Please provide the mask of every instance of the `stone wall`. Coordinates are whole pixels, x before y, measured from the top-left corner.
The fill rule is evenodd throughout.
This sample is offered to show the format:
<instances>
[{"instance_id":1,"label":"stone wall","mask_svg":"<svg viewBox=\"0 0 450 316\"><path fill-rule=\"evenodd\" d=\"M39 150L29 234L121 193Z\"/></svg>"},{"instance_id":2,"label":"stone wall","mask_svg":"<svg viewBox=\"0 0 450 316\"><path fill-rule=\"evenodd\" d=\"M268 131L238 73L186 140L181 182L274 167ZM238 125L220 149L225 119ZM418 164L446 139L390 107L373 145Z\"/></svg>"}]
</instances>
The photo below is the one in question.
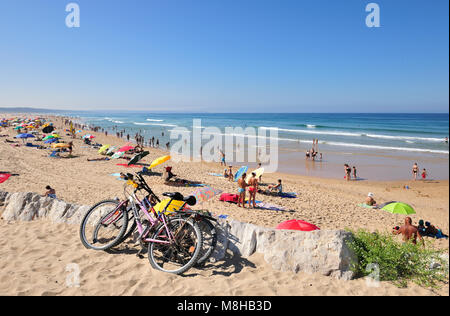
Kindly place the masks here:
<instances>
[{"instance_id":1,"label":"stone wall","mask_svg":"<svg viewBox=\"0 0 450 316\"><path fill-rule=\"evenodd\" d=\"M256 252L264 255L264 259L276 270L285 271L313 273L319 273L336 278L348 280L352 278L353 274L350 270L350 265L355 256L346 245L346 241L352 238L351 233L340 230L323 230L308 232L278 230L260 227L252 224L240 222L232 219L228 220L220 219L216 228L218 233L218 244L210 260L218 261L223 259L228 252L245 258ZM77 205L50 198L46 198L34 193L8 193L0 191L0 211L4 220L13 220L30 221L37 218L47 218L56 223L79 224L90 207Z\"/></svg>"}]
</instances>

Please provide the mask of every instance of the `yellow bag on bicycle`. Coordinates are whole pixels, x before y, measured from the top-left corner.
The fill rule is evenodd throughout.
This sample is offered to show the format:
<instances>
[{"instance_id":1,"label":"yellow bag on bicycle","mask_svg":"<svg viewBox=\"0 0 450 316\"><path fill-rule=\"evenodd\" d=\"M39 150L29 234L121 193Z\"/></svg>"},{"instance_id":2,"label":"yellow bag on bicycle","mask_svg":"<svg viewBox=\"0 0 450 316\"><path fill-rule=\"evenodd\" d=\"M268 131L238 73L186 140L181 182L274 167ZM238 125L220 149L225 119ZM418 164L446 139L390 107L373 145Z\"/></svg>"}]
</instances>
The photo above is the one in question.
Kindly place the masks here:
<instances>
[{"instance_id":1,"label":"yellow bag on bicycle","mask_svg":"<svg viewBox=\"0 0 450 316\"><path fill-rule=\"evenodd\" d=\"M180 209L185 203L186 202L182 201L173 200L172 202L167 208L165 215L169 215L174 212L180 210ZM162 201L154 206L154 209L156 212L158 214L164 210L166 206L170 201L172 199L166 199Z\"/></svg>"}]
</instances>

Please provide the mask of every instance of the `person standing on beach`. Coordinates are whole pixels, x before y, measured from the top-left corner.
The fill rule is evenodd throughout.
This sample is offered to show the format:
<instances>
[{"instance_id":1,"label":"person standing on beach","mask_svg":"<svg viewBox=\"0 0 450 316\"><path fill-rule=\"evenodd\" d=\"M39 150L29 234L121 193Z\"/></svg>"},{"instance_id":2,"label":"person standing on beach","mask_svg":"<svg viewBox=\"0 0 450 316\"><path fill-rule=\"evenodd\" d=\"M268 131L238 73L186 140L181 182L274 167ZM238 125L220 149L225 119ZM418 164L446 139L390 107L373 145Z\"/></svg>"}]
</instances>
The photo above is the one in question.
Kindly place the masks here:
<instances>
[{"instance_id":1,"label":"person standing on beach","mask_svg":"<svg viewBox=\"0 0 450 316\"><path fill-rule=\"evenodd\" d=\"M256 208L256 193L258 189L258 178L257 180L256 175L253 171L251 179L248 181L249 191L249 207ZM253 207L252 205L253 203Z\"/></svg>"},{"instance_id":2,"label":"person standing on beach","mask_svg":"<svg viewBox=\"0 0 450 316\"><path fill-rule=\"evenodd\" d=\"M418 165L416 162L413 166L412 171L413 175L413 179L414 181L417 180L417 176L419 169Z\"/></svg>"},{"instance_id":3,"label":"person standing on beach","mask_svg":"<svg viewBox=\"0 0 450 316\"><path fill-rule=\"evenodd\" d=\"M228 177L230 182L233 182L234 180L234 175L232 170L232 166L231 165L229 166Z\"/></svg>"},{"instance_id":4,"label":"person standing on beach","mask_svg":"<svg viewBox=\"0 0 450 316\"><path fill-rule=\"evenodd\" d=\"M348 164L346 164L344 165L345 169L345 173L346 175L345 177L347 181L350 181L351 179L351 169Z\"/></svg>"},{"instance_id":5,"label":"person standing on beach","mask_svg":"<svg viewBox=\"0 0 450 316\"><path fill-rule=\"evenodd\" d=\"M353 166L353 176L354 180L357 180L357 171L355 166Z\"/></svg>"},{"instance_id":6,"label":"person standing on beach","mask_svg":"<svg viewBox=\"0 0 450 316\"><path fill-rule=\"evenodd\" d=\"M225 166L226 165L225 154L222 150L220 150L221 158L221 166Z\"/></svg>"},{"instance_id":7,"label":"person standing on beach","mask_svg":"<svg viewBox=\"0 0 450 316\"><path fill-rule=\"evenodd\" d=\"M238 190L239 196L238 203L238 207L241 207L241 203L242 203L242 207L245 208L245 199L247 183L246 183L245 179L247 175L244 173L238 181L238 186L239 186Z\"/></svg>"},{"instance_id":8,"label":"person standing on beach","mask_svg":"<svg viewBox=\"0 0 450 316\"><path fill-rule=\"evenodd\" d=\"M427 176L427 172L425 168L422 170L422 179L425 180Z\"/></svg>"}]
</instances>

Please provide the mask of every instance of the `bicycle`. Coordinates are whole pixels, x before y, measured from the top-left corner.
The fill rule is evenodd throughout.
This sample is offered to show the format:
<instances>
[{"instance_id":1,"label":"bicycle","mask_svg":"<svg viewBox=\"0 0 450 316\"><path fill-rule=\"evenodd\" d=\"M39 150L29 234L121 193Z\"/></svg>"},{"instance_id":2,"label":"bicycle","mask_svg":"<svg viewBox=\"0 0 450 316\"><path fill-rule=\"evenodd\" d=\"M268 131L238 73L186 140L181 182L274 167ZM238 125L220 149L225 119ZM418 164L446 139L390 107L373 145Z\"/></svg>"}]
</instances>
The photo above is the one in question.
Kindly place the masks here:
<instances>
[{"instance_id":1,"label":"bicycle","mask_svg":"<svg viewBox=\"0 0 450 316\"><path fill-rule=\"evenodd\" d=\"M196 214L166 217L167 207L175 200L182 201L186 204L196 204L195 197L184 198L180 193L163 193L171 199L162 212L157 213L153 207L159 199L148 186L140 174L137 174L138 182L134 181L133 175L129 174L124 177L127 181L124 187L124 193L127 198L123 201L111 200L102 201L93 206L84 217L80 227L80 238L85 247L97 250L106 250L116 246L124 240L125 235L133 232L135 224L139 235L138 239L143 247L148 244L148 257L152 267L162 271L177 274L183 273L196 264L202 247L202 234L197 223L191 218ZM130 211L134 219L134 223L127 232L128 224L128 215ZM142 190L148 193L141 201L135 194ZM92 241L87 238L89 229L92 229ZM128 186L135 188L131 194L125 190ZM141 219L140 211L144 214L145 220ZM105 233L107 237L99 236L100 232ZM148 209L150 209L154 217L149 214ZM181 211L174 211L175 215Z\"/></svg>"}]
</instances>

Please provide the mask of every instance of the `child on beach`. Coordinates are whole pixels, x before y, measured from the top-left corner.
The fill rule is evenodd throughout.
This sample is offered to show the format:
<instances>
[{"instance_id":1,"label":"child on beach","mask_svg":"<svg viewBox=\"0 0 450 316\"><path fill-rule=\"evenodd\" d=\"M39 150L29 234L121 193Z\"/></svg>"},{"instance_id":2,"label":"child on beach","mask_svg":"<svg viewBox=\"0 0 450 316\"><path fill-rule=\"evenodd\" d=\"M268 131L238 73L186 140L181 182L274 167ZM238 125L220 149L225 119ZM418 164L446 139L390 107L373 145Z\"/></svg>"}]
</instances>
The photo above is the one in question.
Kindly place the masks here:
<instances>
[{"instance_id":1,"label":"child on beach","mask_svg":"<svg viewBox=\"0 0 450 316\"><path fill-rule=\"evenodd\" d=\"M353 166L353 176L354 180L357 180L357 171L355 166Z\"/></svg>"},{"instance_id":2,"label":"child on beach","mask_svg":"<svg viewBox=\"0 0 450 316\"><path fill-rule=\"evenodd\" d=\"M245 179L247 175L244 173L238 181L238 187L239 185L238 192L239 196L238 203L238 207L241 207L241 203L242 203L242 207L245 208L245 199L247 183L246 183Z\"/></svg>"},{"instance_id":3,"label":"child on beach","mask_svg":"<svg viewBox=\"0 0 450 316\"><path fill-rule=\"evenodd\" d=\"M422 170L422 179L425 180L427 176L427 172L425 168Z\"/></svg>"},{"instance_id":4,"label":"child on beach","mask_svg":"<svg viewBox=\"0 0 450 316\"><path fill-rule=\"evenodd\" d=\"M256 194L258 187L258 178L257 180L256 175L253 171L252 176L248 183L249 189L249 209L250 207L255 208L256 206ZM253 202L253 207L252 205Z\"/></svg>"}]
</instances>

